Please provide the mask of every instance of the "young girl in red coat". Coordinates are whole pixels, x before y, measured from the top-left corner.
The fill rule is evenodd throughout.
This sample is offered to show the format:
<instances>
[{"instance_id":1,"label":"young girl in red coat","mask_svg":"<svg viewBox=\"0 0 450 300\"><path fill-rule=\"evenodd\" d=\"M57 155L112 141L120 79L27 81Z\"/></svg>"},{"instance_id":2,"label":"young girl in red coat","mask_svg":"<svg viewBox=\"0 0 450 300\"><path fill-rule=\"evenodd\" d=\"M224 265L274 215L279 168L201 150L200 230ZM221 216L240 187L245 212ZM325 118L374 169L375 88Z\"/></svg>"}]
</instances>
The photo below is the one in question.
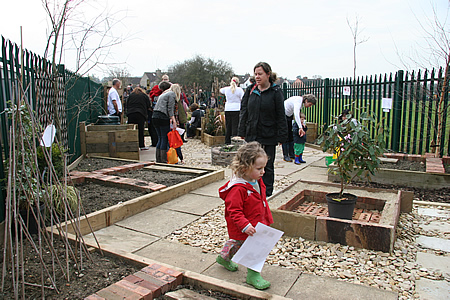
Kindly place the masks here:
<instances>
[{"instance_id":1,"label":"young girl in red coat","mask_svg":"<svg viewBox=\"0 0 450 300\"><path fill-rule=\"evenodd\" d=\"M219 195L225 202L225 216L229 237L216 261L230 271L237 271L238 265L230 260L243 243L248 236L252 236L256 232L255 227L259 221L267 226L273 223L273 219L266 198L266 188L262 180L264 173L264 168L267 162L268 158L264 150L258 142L250 142L240 147L231 164L231 168L233 172L232 178L223 186L219 190ZM263 279L260 273L249 269L248 270L246 282L258 289L266 289L270 287L270 282Z\"/></svg>"}]
</instances>

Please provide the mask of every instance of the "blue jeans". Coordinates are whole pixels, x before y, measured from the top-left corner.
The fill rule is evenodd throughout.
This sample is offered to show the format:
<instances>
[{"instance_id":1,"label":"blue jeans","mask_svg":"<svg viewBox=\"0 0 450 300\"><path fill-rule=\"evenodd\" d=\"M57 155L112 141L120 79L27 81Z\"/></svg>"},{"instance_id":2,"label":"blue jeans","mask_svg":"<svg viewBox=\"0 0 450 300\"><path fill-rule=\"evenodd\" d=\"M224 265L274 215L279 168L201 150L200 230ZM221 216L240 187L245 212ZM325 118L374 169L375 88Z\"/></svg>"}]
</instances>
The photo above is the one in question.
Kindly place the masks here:
<instances>
[{"instance_id":1,"label":"blue jeans","mask_svg":"<svg viewBox=\"0 0 450 300\"><path fill-rule=\"evenodd\" d=\"M167 134L169 133L170 129L170 120L168 119L164 119L154 118L152 119L153 123L154 128L155 127L157 135L158 135L158 142L155 149L168 150L169 148L168 138Z\"/></svg>"}]
</instances>

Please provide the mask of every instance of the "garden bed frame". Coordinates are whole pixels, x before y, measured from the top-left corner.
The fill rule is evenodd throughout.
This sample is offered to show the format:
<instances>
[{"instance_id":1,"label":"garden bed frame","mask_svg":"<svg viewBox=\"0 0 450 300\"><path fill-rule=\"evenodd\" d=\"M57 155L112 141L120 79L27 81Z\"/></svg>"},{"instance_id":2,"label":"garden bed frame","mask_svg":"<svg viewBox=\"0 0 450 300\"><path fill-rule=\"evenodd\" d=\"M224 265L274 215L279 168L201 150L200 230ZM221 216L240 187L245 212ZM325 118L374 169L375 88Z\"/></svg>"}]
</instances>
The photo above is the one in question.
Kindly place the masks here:
<instances>
[{"instance_id":1,"label":"garden bed frame","mask_svg":"<svg viewBox=\"0 0 450 300\"><path fill-rule=\"evenodd\" d=\"M446 174L442 164L445 163L450 163L450 157L438 158L434 158L434 155L418 155L396 154L392 154L386 153L385 156L392 159L416 161L421 162L426 162L427 166L427 170L426 172L380 168L376 171L375 175L371 175L370 182L382 184L386 184L412 187L428 189L437 189L450 186L450 174ZM328 173L328 180L334 182L339 182L340 178L336 175ZM355 181L368 181L364 179L355 179ZM436 160L438 167L434 167L436 164ZM329 168L334 167L331 164Z\"/></svg>"},{"instance_id":2,"label":"garden bed frame","mask_svg":"<svg viewBox=\"0 0 450 300\"><path fill-rule=\"evenodd\" d=\"M412 208L413 192L366 188L350 188L345 191L358 196L357 208L373 209L380 210L381 216L379 223L370 223L358 220L345 220L322 216L309 215L290 211L305 201L320 203L326 203L324 194L339 191L339 184L298 181L270 198L269 203L274 219L273 227L283 231L287 237L300 237L311 240L339 243L346 245L386 252L391 252L394 247L396 228L400 212L410 212Z\"/></svg>"},{"instance_id":3,"label":"garden bed frame","mask_svg":"<svg viewBox=\"0 0 450 300\"><path fill-rule=\"evenodd\" d=\"M188 193L191 191L224 178L224 170L217 170L173 165L161 164L157 163L149 167L154 170L181 173L187 174L191 169L193 174L198 174L198 170L208 171L208 173L182 183L169 187L164 188L159 190L103 209L89 214L85 216L80 217L79 220L74 220L54 226L53 233L58 232L58 227L61 228L66 226L69 233L73 234L76 227L78 227L82 235L86 235L94 231L100 230L126 218L134 215L146 210L167 202L175 198ZM80 160L76 160L68 169L72 169L77 165ZM121 161L133 163L139 163L139 161L133 161L121 159ZM72 226L71 222L76 222L78 226ZM47 228L47 230L52 230L52 228ZM100 158L105 159L105 157Z\"/></svg>"}]
</instances>

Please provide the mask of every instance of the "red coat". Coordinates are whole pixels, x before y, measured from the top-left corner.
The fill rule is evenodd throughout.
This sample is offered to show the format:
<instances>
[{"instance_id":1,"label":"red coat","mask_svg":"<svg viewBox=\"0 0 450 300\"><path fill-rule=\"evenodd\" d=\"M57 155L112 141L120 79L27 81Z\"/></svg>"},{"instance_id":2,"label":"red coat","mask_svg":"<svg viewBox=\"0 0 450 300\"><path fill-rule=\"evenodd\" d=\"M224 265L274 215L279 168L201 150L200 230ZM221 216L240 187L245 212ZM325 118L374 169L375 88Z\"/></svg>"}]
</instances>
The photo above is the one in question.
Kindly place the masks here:
<instances>
[{"instance_id":1,"label":"red coat","mask_svg":"<svg viewBox=\"0 0 450 300\"><path fill-rule=\"evenodd\" d=\"M153 101L154 101L154 97L157 97L161 95L162 93L162 91L160 90L158 85L155 85L151 90L149 94L150 99Z\"/></svg>"},{"instance_id":2,"label":"red coat","mask_svg":"<svg viewBox=\"0 0 450 300\"><path fill-rule=\"evenodd\" d=\"M241 178L234 178L219 189L219 195L225 202L225 217L227 224L228 233L230 239L240 240L244 240L249 236L241 231L250 223L255 227L259 221L260 222L268 226L273 223L273 219L266 197L266 188L261 178L258 182L261 190L261 194L256 191L252 186L252 185Z\"/></svg>"}]
</instances>

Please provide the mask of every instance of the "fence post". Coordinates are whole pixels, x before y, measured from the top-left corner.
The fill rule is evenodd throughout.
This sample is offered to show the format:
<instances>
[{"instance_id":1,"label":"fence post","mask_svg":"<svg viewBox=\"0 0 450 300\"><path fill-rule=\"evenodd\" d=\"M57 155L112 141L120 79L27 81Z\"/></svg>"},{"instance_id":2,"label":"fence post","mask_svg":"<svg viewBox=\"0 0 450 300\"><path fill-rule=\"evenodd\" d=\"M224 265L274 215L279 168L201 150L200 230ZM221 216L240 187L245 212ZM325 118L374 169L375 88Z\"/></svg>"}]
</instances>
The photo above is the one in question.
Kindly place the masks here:
<instances>
[{"instance_id":1,"label":"fence post","mask_svg":"<svg viewBox=\"0 0 450 300\"><path fill-rule=\"evenodd\" d=\"M282 92L283 90L283 94L285 101L287 98L287 84L285 81L283 84Z\"/></svg>"},{"instance_id":2,"label":"fence post","mask_svg":"<svg viewBox=\"0 0 450 300\"><path fill-rule=\"evenodd\" d=\"M324 82L324 86L323 105L323 115L322 115L324 127L323 126L323 131L325 131L328 127L329 126L330 104L331 89L330 88L330 79L325 77Z\"/></svg>"},{"instance_id":3,"label":"fence post","mask_svg":"<svg viewBox=\"0 0 450 300\"><path fill-rule=\"evenodd\" d=\"M393 109L392 138L391 145L394 152L399 152L400 138L400 133L402 124L401 123L401 117L403 97L403 92L404 72L403 70L399 70L396 75L395 79L394 90Z\"/></svg>"}]
</instances>

